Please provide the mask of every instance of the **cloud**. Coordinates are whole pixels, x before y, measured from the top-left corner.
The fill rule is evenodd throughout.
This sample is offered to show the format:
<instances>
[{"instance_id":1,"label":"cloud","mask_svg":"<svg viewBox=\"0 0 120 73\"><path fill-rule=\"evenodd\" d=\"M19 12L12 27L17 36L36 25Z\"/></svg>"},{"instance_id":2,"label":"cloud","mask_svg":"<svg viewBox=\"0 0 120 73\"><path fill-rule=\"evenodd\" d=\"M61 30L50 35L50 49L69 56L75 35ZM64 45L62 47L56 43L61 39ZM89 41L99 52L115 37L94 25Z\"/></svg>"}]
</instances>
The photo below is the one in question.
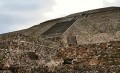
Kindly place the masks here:
<instances>
[{"instance_id":1,"label":"cloud","mask_svg":"<svg viewBox=\"0 0 120 73\"><path fill-rule=\"evenodd\" d=\"M18 30L30 27L39 23L42 21L44 21L48 18L44 18L46 17L42 14L45 13L43 12L50 11L52 7L53 4L54 6L54 1L52 0L0 0L0 33L4 33Z\"/></svg>"},{"instance_id":2,"label":"cloud","mask_svg":"<svg viewBox=\"0 0 120 73\"><path fill-rule=\"evenodd\" d=\"M44 15L50 18L54 18L63 16L68 15L72 13L80 12L83 11L97 8L103 7L103 0L55 0L56 4L56 5L53 6L52 11L45 13Z\"/></svg>"},{"instance_id":3,"label":"cloud","mask_svg":"<svg viewBox=\"0 0 120 73\"><path fill-rule=\"evenodd\" d=\"M120 6L120 0L55 0L56 4L52 7L52 11L51 11L44 13L45 16L51 19L64 16L74 13L75 13L88 10L100 8L104 7L115 6Z\"/></svg>"},{"instance_id":4,"label":"cloud","mask_svg":"<svg viewBox=\"0 0 120 73\"><path fill-rule=\"evenodd\" d=\"M111 6L120 6L120 0L104 0L103 4L104 2L104 6L108 6L106 7Z\"/></svg>"}]
</instances>

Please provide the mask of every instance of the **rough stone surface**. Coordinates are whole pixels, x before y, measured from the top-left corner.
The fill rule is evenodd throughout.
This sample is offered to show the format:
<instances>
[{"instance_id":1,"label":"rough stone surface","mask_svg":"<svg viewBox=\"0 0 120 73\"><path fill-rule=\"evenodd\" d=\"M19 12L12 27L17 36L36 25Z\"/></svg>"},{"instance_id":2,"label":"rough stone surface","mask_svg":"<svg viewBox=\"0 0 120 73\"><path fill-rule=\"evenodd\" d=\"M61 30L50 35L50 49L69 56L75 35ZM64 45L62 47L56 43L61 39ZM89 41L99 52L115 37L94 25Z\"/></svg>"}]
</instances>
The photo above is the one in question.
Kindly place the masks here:
<instances>
[{"instance_id":1,"label":"rough stone surface","mask_svg":"<svg viewBox=\"0 0 120 73\"><path fill-rule=\"evenodd\" d=\"M109 8L104 8L82 12L70 15L65 17L47 21L40 24L24 30L14 32L3 34L0 35L0 73L119 73L120 71L120 8L118 7L107 7Z\"/></svg>"}]
</instances>

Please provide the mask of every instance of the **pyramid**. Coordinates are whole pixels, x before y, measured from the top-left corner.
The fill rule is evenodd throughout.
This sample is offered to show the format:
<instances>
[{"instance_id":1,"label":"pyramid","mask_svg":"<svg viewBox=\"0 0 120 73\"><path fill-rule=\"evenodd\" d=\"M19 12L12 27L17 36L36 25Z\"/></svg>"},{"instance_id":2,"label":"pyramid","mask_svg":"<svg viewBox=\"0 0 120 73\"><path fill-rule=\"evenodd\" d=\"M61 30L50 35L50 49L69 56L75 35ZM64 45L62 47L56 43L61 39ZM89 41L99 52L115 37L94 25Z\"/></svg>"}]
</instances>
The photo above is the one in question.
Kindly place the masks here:
<instances>
[{"instance_id":1,"label":"pyramid","mask_svg":"<svg viewBox=\"0 0 120 73\"><path fill-rule=\"evenodd\" d=\"M34 72L39 73L84 73L89 72L93 73L96 72L100 73L107 72L105 73L114 72L119 72L120 66L120 7L107 7L105 8L95 9L69 15L65 17L55 19L47 21L44 22L27 29L22 30L8 33L0 35L0 50L1 58L0 60L4 59L8 60L8 62L10 66L9 68L3 68L1 62L0 68L0 72L2 72L5 70L15 73L22 71L24 72L22 73L30 72L30 73Z\"/></svg>"}]
</instances>

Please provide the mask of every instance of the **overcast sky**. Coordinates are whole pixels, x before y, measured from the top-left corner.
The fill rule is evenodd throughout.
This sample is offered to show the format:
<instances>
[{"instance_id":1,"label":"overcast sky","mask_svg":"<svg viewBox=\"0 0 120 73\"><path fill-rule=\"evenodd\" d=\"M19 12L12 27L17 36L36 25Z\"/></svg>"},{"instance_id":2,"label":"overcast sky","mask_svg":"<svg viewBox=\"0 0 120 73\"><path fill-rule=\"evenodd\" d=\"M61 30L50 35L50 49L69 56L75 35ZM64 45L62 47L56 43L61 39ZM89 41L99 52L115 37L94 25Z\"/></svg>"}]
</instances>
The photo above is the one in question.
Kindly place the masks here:
<instances>
[{"instance_id":1,"label":"overcast sky","mask_svg":"<svg viewBox=\"0 0 120 73\"><path fill-rule=\"evenodd\" d=\"M114 6L120 6L120 0L0 0L0 34L9 32L23 29L28 28L32 26L40 23L47 20L57 18L68 15L70 14L79 12L88 10L93 9L105 7Z\"/></svg>"}]
</instances>

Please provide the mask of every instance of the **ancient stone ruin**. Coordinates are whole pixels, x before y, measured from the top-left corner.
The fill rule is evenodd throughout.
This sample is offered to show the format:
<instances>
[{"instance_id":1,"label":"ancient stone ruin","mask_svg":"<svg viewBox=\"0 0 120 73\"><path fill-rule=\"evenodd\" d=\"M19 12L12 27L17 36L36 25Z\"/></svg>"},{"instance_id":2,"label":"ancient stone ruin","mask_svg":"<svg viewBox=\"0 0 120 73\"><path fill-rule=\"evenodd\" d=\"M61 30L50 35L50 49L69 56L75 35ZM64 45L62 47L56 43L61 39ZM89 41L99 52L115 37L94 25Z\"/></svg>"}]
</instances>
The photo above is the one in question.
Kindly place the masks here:
<instances>
[{"instance_id":1,"label":"ancient stone ruin","mask_svg":"<svg viewBox=\"0 0 120 73\"><path fill-rule=\"evenodd\" d=\"M119 73L120 71L120 7L106 7L108 8L103 8L92 10L87 11L74 14L64 17L47 21L39 24L27 29L9 33L3 34L0 35L0 73Z\"/></svg>"}]
</instances>

